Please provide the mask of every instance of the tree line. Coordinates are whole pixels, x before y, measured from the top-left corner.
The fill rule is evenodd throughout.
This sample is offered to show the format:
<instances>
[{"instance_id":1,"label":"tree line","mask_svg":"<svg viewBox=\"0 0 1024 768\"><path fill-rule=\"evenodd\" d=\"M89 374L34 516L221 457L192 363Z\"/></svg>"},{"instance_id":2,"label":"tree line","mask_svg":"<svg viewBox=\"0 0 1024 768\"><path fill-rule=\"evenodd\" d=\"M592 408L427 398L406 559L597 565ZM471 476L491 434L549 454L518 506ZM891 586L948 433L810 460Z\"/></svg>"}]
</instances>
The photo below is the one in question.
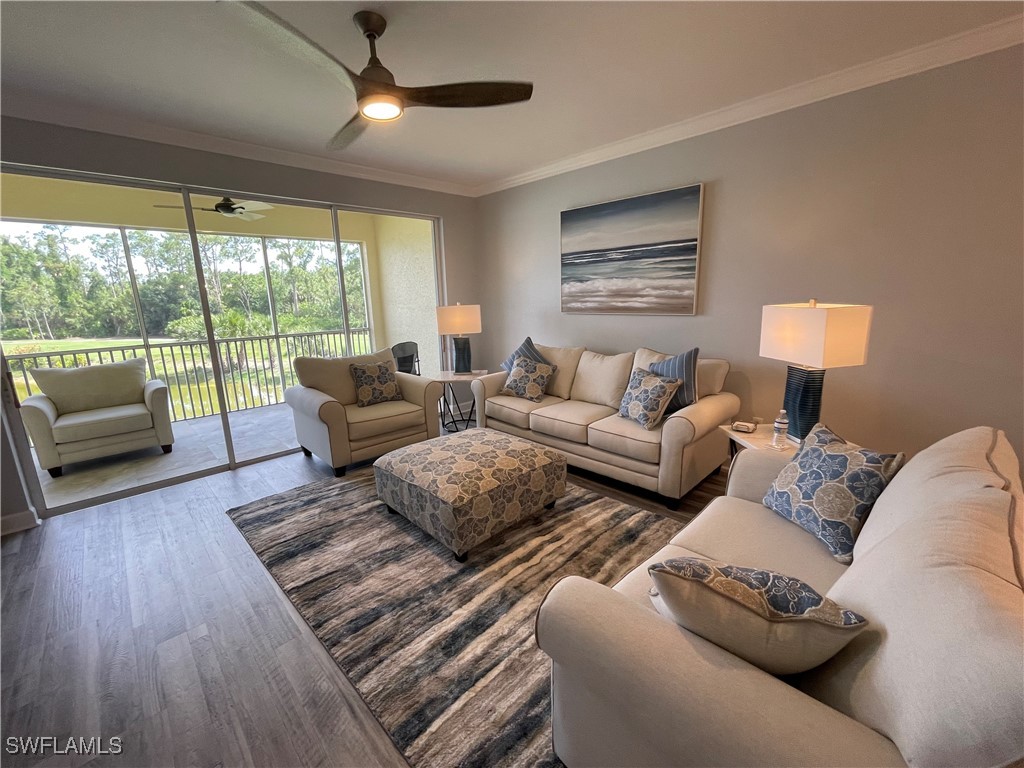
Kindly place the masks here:
<instances>
[{"instance_id":1,"label":"tree line","mask_svg":"<svg viewBox=\"0 0 1024 768\"><path fill-rule=\"evenodd\" d=\"M0 235L0 327L3 339L41 339L139 337L140 330L121 231L46 224L27 235ZM144 230L125 230L136 278L143 320L149 336L192 340L206 338L190 238L187 233ZM220 338L271 334L274 330L259 237L199 234L198 241L215 333ZM281 333L338 329L342 326L337 264L333 242L268 237L266 243L273 299ZM360 245L343 242L343 273L351 327L368 326Z\"/></svg>"}]
</instances>

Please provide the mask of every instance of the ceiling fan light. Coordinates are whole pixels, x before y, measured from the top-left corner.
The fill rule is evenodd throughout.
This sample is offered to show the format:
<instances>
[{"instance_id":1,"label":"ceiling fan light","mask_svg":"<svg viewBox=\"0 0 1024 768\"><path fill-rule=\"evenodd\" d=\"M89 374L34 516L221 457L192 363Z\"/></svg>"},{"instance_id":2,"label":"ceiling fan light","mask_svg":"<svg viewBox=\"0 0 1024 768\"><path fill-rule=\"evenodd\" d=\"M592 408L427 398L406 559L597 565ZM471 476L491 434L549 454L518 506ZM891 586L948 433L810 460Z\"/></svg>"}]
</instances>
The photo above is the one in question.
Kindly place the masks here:
<instances>
[{"instance_id":1,"label":"ceiling fan light","mask_svg":"<svg viewBox=\"0 0 1024 768\"><path fill-rule=\"evenodd\" d=\"M396 97L384 94L372 94L359 100L359 112L367 119L380 122L392 121L402 116L403 112L403 103Z\"/></svg>"}]
</instances>

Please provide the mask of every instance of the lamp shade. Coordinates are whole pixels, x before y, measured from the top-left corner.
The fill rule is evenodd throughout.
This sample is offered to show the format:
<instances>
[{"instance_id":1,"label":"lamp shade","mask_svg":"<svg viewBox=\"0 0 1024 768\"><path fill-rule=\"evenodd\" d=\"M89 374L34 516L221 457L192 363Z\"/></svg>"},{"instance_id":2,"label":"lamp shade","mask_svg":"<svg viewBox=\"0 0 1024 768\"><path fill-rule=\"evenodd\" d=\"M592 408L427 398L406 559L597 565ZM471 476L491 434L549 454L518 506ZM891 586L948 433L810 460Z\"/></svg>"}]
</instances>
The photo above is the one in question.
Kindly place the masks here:
<instances>
[{"instance_id":1,"label":"lamp shade","mask_svg":"<svg viewBox=\"0 0 1024 768\"><path fill-rule=\"evenodd\" d=\"M480 305L464 305L458 304L451 306L440 306L436 308L437 315L438 333L442 335L453 335L474 334L482 332Z\"/></svg>"},{"instance_id":2,"label":"lamp shade","mask_svg":"<svg viewBox=\"0 0 1024 768\"><path fill-rule=\"evenodd\" d=\"M822 369L863 365L866 361L867 349L873 308L867 305L821 304L813 300L809 303L769 305L763 306L760 345L760 355L815 369Z\"/></svg>"}]
</instances>

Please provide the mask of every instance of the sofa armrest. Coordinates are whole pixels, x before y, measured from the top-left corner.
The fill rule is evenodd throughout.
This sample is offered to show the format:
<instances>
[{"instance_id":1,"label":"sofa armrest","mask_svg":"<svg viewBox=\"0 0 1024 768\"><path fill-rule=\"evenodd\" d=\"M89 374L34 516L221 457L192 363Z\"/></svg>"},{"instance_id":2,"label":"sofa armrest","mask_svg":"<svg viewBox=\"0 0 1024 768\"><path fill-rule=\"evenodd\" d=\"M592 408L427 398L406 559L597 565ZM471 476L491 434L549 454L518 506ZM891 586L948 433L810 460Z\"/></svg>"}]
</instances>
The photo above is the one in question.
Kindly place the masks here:
<instances>
[{"instance_id":1,"label":"sofa armrest","mask_svg":"<svg viewBox=\"0 0 1024 768\"><path fill-rule=\"evenodd\" d=\"M41 394L27 397L21 404L21 413L23 422L35 448L38 460L42 469L48 469L58 467L62 464L52 430L59 414L53 401Z\"/></svg>"},{"instance_id":2,"label":"sofa armrest","mask_svg":"<svg viewBox=\"0 0 1024 768\"><path fill-rule=\"evenodd\" d=\"M671 414L664 422L662 441L671 440L683 445L695 442L738 414L740 407L740 400L734 393L722 392L717 394L705 396L696 402Z\"/></svg>"},{"instance_id":3,"label":"sofa armrest","mask_svg":"<svg viewBox=\"0 0 1024 768\"><path fill-rule=\"evenodd\" d=\"M502 370L495 373L484 376L471 382L471 389L474 396L477 425L482 428L486 426L486 414L485 405L486 399L498 395L508 378L508 373Z\"/></svg>"},{"instance_id":4,"label":"sofa armrest","mask_svg":"<svg viewBox=\"0 0 1024 768\"><path fill-rule=\"evenodd\" d=\"M437 437L440 433L440 420L438 408L438 402L443 395L443 383L426 377L397 371L396 376L404 399L419 406L425 410L425 415L428 438Z\"/></svg>"},{"instance_id":5,"label":"sofa armrest","mask_svg":"<svg viewBox=\"0 0 1024 768\"><path fill-rule=\"evenodd\" d=\"M573 575L553 586L537 613L536 641L554 663L554 727L556 748L571 754L559 755L573 762L608 764L628 759L633 764L691 766L802 765L829 766L842 765L905 766L896 745L878 733L609 588ZM586 691L582 698L560 700L558 685L564 680L573 691ZM578 714L583 712L611 714L615 721L606 724ZM621 734L629 733L630 745L621 745Z\"/></svg>"},{"instance_id":6,"label":"sofa armrest","mask_svg":"<svg viewBox=\"0 0 1024 768\"><path fill-rule=\"evenodd\" d=\"M144 389L144 401L147 408L151 413L154 427L157 435L160 446L172 445L174 441L171 420L169 393L167 386L160 380L153 379L146 382Z\"/></svg>"},{"instance_id":7,"label":"sofa armrest","mask_svg":"<svg viewBox=\"0 0 1024 768\"><path fill-rule=\"evenodd\" d=\"M772 483L782 469L792 458L792 454L784 453L773 450L748 450L740 450L734 458L729 471L726 495L744 499L760 504Z\"/></svg>"}]
</instances>

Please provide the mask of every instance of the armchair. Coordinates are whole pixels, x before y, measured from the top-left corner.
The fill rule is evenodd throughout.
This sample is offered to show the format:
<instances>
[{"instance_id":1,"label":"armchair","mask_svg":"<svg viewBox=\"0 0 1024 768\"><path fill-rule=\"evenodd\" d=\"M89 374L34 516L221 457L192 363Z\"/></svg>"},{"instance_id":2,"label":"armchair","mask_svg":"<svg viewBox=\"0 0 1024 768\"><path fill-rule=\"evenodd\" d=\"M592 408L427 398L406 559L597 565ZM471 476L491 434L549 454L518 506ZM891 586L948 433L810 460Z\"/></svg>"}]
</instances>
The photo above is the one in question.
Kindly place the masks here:
<instances>
[{"instance_id":1,"label":"armchair","mask_svg":"<svg viewBox=\"0 0 1024 768\"><path fill-rule=\"evenodd\" d=\"M170 453L174 442L167 386L160 380L146 381L146 359L137 358L123 362L69 369L49 368L31 369L33 377L43 393L26 398L21 405L23 421L35 447L38 463L55 478L61 476L65 464L157 446Z\"/></svg>"},{"instance_id":2,"label":"armchair","mask_svg":"<svg viewBox=\"0 0 1024 768\"><path fill-rule=\"evenodd\" d=\"M442 395L442 383L404 372L395 373L404 399L362 407L356 405L356 391L349 365L395 360L392 351L386 349L368 355L334 358L297 357L293 363L300 384L286 389L285 400L292 410L297 439L306 457L315 455L332 467L336 476L343 476L347 465L380 456L392 450L438 436L440 427L437 404Z\"/></svg>"}]
</instances>

